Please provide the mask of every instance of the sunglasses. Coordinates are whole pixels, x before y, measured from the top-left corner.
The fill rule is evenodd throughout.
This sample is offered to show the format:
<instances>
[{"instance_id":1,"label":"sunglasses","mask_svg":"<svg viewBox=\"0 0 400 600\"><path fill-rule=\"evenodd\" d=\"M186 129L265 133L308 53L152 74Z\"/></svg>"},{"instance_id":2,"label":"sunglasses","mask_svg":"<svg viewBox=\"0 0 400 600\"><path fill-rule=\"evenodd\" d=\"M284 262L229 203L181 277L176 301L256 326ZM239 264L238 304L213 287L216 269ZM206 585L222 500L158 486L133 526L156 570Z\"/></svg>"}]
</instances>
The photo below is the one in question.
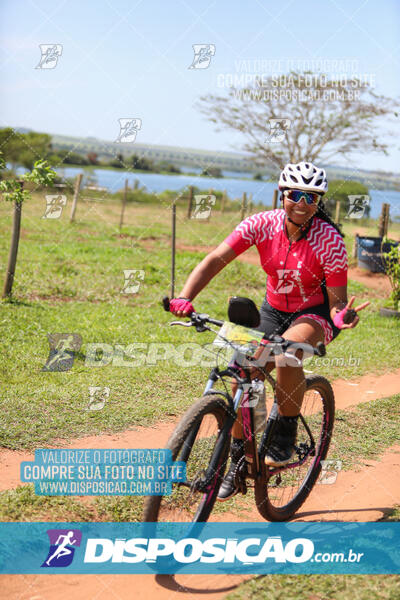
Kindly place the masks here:
<instances>
[{"instance_id":1,"label":"sunglasses","mask_svg":"<svg viewBox=\"0 0 400 600\"><path fill-rule=\"evenodd\" d=\"M317 193L313 192L306 192L299 190L284 190L283 195L289 200L295 203L299 203L303 199L307 205L318 204L321 199L321 195Z\"/></svg>"}]
</instances>

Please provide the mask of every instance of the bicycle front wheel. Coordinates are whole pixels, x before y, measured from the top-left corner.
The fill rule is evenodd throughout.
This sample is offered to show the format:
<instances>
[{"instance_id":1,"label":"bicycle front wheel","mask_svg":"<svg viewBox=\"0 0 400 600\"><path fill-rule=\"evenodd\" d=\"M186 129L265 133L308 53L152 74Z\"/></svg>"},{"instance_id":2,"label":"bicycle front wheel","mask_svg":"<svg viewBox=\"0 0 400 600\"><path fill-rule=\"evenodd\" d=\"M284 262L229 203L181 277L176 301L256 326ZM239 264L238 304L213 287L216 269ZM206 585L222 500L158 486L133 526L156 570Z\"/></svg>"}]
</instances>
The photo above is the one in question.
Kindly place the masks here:
<instances>
[{"instance_id":1,"label":"bicycle front wheel","mask_svg":"<svg viewBox=\"0 0 400 600\"><path fill-rule=\"evenodd\" d=\"M183 460L186 464L186 482L173 483L172 494L167 496L150 496L146 498L143 518L145 522L203 522L207 520L215 503L219 488L225 471L229 450L230 435L228 429L224 426L229 418L230 410L223 396L207 395L201 399L188 409L169 440L166 447L172 451L173 460L178 461ZM210 469L210 460L213 459L214 466Z\"/></svg>"},{"instance_id":2,"label":"bicycle front wheel","mask_svg":"<svg viewBox=\"0 0 400 600\"><path fill-rule=\"evenodd\" d=\"M258 510L263 517L271 521L282 521L290 519L301 506L309 495L321 471L321 461L326 458L332 434L334 418L334 395L331 385L324 377L311 375L306 377L306 391L304 396L299 420L296 446L297 454L293 466L279 469L268 469L263 466L262 476L255 484L255 497Z\"/></svg>"}]
</instances>

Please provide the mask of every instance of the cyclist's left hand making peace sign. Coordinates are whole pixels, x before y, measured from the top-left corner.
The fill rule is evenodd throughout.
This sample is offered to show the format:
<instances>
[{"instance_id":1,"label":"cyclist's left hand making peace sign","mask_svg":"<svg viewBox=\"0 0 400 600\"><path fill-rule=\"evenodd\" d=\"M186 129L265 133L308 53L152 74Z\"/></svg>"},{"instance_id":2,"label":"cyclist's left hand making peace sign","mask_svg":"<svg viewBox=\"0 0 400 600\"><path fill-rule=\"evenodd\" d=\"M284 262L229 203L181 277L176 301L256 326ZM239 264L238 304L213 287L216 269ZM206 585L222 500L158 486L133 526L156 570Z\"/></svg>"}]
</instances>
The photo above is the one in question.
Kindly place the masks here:
<instances>
[{"instance_id":1,"label":"cyclist's left hand making peace sign","mask_svg":"<svg viewBox=\"0 0 400 600\"><path fill-rule=\"evenodd\" d=\"M368 301L361 304L358 307L352 308L355 298L355 296L352 296L345 307L341 310L337 312L333 319L334 324L340 329L353 328L356 326L359 321L359 317L357 313L368 306L371 303Z\"/></svg>"}]
</instances>

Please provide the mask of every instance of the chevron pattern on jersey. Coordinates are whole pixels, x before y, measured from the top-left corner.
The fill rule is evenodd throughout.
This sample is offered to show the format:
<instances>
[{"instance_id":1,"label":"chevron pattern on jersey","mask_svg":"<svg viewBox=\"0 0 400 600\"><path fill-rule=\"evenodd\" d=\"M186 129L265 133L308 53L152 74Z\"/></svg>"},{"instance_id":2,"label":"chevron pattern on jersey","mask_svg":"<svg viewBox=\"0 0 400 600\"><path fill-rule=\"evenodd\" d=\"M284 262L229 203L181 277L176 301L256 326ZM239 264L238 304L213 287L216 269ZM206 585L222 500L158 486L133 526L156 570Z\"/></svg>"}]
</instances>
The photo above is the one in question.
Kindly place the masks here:
<instances>
[{"instance_id":1,"label":"chevron pattern on jersey","mask_svg":"<svg viewBox=\"0 0 400 600\"><path fill-rule=\"evenodd\" d=\"M326 275L347 270L347 254L345 245L342 238L335 228L323 220L315 217L307 239L324 271Z\"/></svg>"}]
</instances>

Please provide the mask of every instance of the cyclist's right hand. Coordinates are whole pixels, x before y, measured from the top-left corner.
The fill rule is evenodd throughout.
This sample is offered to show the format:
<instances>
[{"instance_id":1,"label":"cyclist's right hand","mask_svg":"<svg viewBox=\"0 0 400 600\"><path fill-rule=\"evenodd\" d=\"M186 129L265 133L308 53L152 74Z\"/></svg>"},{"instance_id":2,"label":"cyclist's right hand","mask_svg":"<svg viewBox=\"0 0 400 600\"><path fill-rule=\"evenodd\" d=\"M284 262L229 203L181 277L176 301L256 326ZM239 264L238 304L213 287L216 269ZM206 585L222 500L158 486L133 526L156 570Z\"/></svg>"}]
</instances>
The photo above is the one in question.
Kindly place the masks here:
<instances>
[{"instance_id":1,"label":"cyclist's right hand","mask_svg":"<svg viewBox=\"0 0 400 600\"><path fill-rule=\"evenodd\" d=\"M170 300L170 312L178 316L189 316L195 310L189 299L185 298L175 298Z\"/></svg>"}]
</instances>

